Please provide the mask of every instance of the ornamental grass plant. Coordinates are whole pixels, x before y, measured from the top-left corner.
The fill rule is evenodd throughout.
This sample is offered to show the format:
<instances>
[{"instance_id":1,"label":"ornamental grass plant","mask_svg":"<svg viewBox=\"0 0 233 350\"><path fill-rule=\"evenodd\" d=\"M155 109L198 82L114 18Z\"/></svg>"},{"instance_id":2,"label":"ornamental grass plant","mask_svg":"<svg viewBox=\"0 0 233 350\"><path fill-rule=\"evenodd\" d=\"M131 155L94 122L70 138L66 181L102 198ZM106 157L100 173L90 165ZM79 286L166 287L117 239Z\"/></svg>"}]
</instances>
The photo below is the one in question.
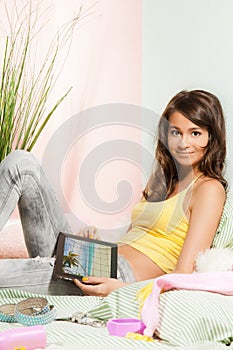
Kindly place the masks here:
<instances>
[{"instance_id":1,"label":"ornamental grass plant","mask_svg":"<svg viewBox=\"0 0 233 350\"><path fill-rule=\"evenodd\" d=\"M6 157L13 149L24 149L31 151L41 133L49 120L58 107L69 93L71 89L71 87L61 95L51 107L48 101L62 67L58 72L59 55L62 47L68 43L68 48L66 48L66 58L72 41L73 32L78 22L90 15L89 10L83 11L82 6L76 15L59 29L49 45L43 61L38 64L38 59L34 56L36 52L35 48L39 39L38 37L40 33L48 23L43 24L44 12L41 13L40 1L36 2L32 0L28 1L19 12L17 5L17 0L14 3L14 9L16 14L16 19L12 20L7 7L5 6L6 15L10 26L10 32L5 35L4 42L4 47L0 54L3 52L2 63L2 67L0 67L0 82L1 86L0 93L0 161ZM39 29L38 23L42 23Z\"/></svg>"}]
</instances>

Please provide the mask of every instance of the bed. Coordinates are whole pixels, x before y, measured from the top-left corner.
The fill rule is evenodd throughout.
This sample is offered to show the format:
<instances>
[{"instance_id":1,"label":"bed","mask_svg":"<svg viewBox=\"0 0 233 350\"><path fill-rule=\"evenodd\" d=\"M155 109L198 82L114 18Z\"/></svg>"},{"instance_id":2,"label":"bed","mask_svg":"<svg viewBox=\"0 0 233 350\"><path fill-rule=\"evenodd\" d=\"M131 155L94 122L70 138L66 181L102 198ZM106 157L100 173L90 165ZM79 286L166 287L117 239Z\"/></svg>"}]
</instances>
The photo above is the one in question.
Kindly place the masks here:
<instances>
[{"instance_id":1,"label":"bed","mask_svg":"<svg viewBox=\"0 0 233 350\"><path fill-rule=\"evenodd\" d=\"M233 296L227 296L214 293L182 290L172 290L161 295L159 308L160 318L158 329L160 336L163 340L148 342L109 335L106 327L95 327L73 323L69 321L52 321L44 326L47 337L46 350L103 349L136 349L173 350L196 350L233 349ZM148 281L140 282L118 289L105 298L85 296L46 296L49 303L55 306L58 317L70 315L77 311L89 312L90 316L107 321L109 318L128 317L139 317L139 304L135 297L137 293ZM11 303L16 303L29 297L36 297L40 295L10 289L0 290L0 304ZM18 323L12 323L0 322L0 332L12 328L23 327ZM205 312L203 318L203 308Z\"/></svg>"}]
</instances>

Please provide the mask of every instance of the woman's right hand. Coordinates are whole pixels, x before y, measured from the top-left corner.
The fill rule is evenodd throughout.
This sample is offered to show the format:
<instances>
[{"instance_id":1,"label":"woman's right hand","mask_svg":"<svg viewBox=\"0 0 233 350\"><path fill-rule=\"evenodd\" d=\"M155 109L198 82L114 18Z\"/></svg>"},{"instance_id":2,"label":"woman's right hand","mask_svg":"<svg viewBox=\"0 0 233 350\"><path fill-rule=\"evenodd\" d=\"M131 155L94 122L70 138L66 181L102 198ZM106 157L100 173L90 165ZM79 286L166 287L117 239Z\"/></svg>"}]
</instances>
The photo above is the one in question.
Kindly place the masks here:
<instances>
[{"instance_id":1,"label":"woman's right hand","mask_svg":"<svg viewBox=\"0 0 233 350\"><path fill-rule=\"evenodd\" d=\"M125 283L114 278L97 277L93 277L89 276L87 277L83 277L82 282L78 279L74 279L74 283L83 291L84 295L104 297L116 289L120 288L130 283Z\"/></svg>"},{"instance_id":2,"label":"woman's right hand","mask_svg":"<svg viewBox=\"0 0 233 350\"><path fill-rule=\"evenodd\" d=\"M92 226L86 226L78 232L78 236L79 236L92 239L98 239L98 237L97 228L95 226L91 225Z\"/></svg>"}]
</instances>

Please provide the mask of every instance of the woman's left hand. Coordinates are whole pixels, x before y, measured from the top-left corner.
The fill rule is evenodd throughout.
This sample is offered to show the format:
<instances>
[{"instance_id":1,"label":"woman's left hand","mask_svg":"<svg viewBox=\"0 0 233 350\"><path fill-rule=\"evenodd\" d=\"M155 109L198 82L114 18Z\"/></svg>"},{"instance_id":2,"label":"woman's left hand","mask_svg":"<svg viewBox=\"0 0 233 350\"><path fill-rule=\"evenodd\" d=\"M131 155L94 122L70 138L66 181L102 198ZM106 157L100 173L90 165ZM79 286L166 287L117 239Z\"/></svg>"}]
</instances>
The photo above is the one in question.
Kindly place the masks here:
<instances>
[{"instance_id":1,"label":"woman's left hand","mask_svg":"<svg viewBox=\"0 0 233 350\"><path fill-rule=\"evenodd\" d=\"M74 283L82 290L85 295L94 296L104 297L106 296L114 290L124 286L127 283L124 283L114 278L96 277L84 277L82 282L77 279L74 280Z\"/></svg>"}]
</instances>

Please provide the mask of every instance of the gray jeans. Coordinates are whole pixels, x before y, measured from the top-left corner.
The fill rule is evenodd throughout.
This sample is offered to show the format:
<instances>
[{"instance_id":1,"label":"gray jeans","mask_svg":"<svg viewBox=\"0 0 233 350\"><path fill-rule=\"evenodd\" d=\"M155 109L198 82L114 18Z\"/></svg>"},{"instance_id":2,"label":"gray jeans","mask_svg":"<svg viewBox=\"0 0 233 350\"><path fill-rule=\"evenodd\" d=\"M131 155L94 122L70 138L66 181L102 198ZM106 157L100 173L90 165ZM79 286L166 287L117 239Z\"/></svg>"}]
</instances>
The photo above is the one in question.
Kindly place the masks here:
<instances>
[{"instance_id":1,"label":"gray jeans","mask_svg":"<svg viewBox=\"0 0 233 350\"><path fill-rule=\"evenodd\" d=\"M27 248L30 258L28 259L0 259L0 289L7 288L12 288L36 293L58 295L80 295L81 291L71 281L57 280L52 280L53 265L49 259L42 259L45 257L50 257L53 255L55 246L59 232L71 233L71 229L59 204L47 178L39 163L31 153L24 151L14 151L9 155L0 164L0 232L15 208L18 205L22 225ZM118 268L118 278L126 282L134 282L135 278L133 272L127 262L124 258L119 257ZM41 259L36 259L38 255Z\"/></svg>"},{"instance_id":2,"label":"gray jeans","mask_svg":"<svg viewBox=\"0 0 233 350\"><path fill-rule=\"evenodd\" d=\"M17 150L13 152L4 159L0 164L0 232L15 208L18 205L22 225L26 244L30 258L39 257L52 257L59 232L71 233L71 229L51 187L39 163L31 153ZM10 288L21 289L32 292L47 294L79 294L78 288L71 282L61 281L53 281L52 278L53 267L50 262L34 259L0 259L0 288Z\"/></svg>"}]
</instances>

